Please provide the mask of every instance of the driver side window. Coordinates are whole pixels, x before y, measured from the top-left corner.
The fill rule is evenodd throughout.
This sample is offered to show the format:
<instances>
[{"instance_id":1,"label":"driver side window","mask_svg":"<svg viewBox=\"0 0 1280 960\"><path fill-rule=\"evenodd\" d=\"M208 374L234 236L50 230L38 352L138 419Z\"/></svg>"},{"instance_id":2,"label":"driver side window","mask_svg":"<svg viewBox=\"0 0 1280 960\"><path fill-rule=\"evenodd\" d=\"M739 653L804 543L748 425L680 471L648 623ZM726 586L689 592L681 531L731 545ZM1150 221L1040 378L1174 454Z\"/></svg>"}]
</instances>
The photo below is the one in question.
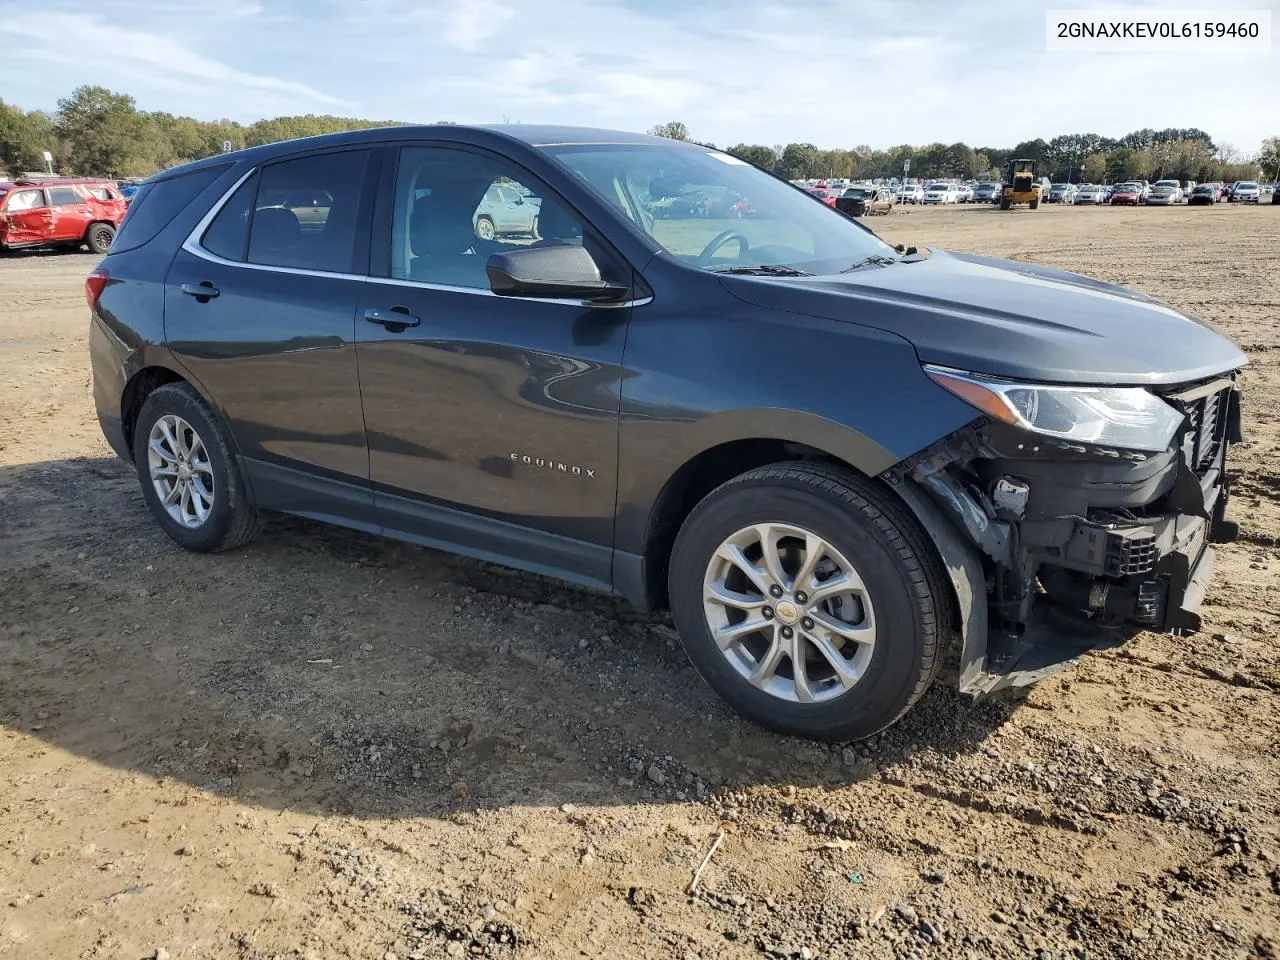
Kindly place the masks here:
<instances>
[{"instance_id":1,"label":"driver side window","mask_svg":"<svg viewBox=\"0 0 1280 960\"><path fill-rule=\"evenodd\" d=\"M504 161L448 147L402 147L396 177L392 222L391 277L472 289L489 289L486 265L489 255L505 248L559 244L584 245L584 226L559 200L521 182L522 173Z\"/></svg>"}]
</instances>

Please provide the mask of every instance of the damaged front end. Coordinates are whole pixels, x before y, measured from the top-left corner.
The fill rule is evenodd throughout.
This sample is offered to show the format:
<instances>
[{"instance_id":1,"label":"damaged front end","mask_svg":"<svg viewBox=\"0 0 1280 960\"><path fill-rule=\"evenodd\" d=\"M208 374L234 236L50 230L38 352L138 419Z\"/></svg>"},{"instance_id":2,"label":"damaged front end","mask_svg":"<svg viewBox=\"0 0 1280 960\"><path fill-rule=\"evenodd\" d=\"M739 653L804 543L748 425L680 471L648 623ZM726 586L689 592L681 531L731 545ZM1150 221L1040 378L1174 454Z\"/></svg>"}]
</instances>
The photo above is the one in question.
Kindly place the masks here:
<instances>
[{"instance_id":1,"label":"damaged front end","mask_svg":"<svg viewBox=\"0 0 1280 960\"><path fill-rule=\"evenodd\" d=\"M1224 518L1229 488L1225 466L1228 447L1242 439L1240 404L1234 374L1153 394L1173 411L1161 452L1094 443L1032 431L996 406L965 398L993 413L893 468L886 477L932 535L956 591L963 625L960 688L974 695L1031 683L1067 666L1087 650L1120 644L1139 631L1196 631L1201 623L1198 612L1213 570L1213 551L1207 544L1235 539L1238 527Z\"/></svg>"}]
</instances>

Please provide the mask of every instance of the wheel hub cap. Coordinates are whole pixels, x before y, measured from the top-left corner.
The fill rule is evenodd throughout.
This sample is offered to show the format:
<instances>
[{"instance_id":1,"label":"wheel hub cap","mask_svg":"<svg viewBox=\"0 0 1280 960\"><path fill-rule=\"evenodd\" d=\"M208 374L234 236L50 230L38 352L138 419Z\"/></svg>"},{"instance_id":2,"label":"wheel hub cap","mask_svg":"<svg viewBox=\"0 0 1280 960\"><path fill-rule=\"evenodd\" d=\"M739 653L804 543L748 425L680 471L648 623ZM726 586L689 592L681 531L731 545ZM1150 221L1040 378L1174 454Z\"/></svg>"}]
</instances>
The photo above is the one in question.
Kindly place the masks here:
<instances>
[{"instance_id":1,"label":"wheel hub cap","mask_svg":"<svg viewBox=\"0 0 1280 960\"><path fill-rule=\"evenodd\" d=\"M201 438L188 422L176 415L165 415L157 420L149 434L147 457L148 472L161 506L173 521L187 528L198 528L207 521L214 503L214 475L207 451Z\"/></svg>"},{"instance_id":2,"label":"wheel hub cap","mask_svg":"<svg viewBox=\"0 0 1280 960\"><path fill-rule=\"evenodd\" d=\"M750 684L782 700L805 703L826 701L845 694L862 679L871 660L877 636L873 604L859 573L843 555L819 535L793 524L760 523L739 530L722 543L708 563L704 579L704 613L713 639L732 668Z\"/></svg>"}]
</instances>

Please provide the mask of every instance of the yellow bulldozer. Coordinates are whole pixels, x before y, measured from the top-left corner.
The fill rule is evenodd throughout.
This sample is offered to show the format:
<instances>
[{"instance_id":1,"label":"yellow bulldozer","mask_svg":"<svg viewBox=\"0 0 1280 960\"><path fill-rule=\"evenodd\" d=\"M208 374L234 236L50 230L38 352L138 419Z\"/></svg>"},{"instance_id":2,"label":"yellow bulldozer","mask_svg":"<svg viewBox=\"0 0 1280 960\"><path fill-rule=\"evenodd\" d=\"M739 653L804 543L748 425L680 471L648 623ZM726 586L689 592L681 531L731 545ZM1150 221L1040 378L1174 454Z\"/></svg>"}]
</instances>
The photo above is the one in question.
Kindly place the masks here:
<instances>
[{"instance_id":1,"label":"yellow bulldozer","mask_svg":"<svg viewBox=\"0 0 1280 960\"><path fill-rule=\"evenodd\" d=\"M1009 161L1007 168L1006 181L1003 185L999 204L1001 210L1008 210L1015 204L1027 204L1030 209L1037 209L1041 199L1041 187L1037 179L1037 161L1033 159L1018 159Z\"/></svg>"}]
</instances>

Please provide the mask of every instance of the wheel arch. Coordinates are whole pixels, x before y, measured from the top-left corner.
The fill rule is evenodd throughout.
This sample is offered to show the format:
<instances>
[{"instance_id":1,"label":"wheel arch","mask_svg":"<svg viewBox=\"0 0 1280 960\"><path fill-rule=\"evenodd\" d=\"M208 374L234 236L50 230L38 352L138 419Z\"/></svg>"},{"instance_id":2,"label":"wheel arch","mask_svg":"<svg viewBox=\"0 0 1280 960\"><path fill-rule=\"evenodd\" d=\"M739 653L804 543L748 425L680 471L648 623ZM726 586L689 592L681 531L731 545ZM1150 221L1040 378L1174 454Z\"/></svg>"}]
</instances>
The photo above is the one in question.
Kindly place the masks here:
<instances>
[{"instance_id":1,"label":"wheel arch","mask_svg":"<svg viewBox=\"0 0 1280 960\"><path fill-rule=\"evenodd\" d=\"M838 466L872 479L897 462L897 457L864 435L820 417L781 410L754 410L731 416L737 430L723 430L722 414L699 423L720 436L716 442L687 446L679 457L664 456L665 474L657 478L658 466L644 472L619 501L618 562L614 575L620 591L644 610L667 607L667 576L672 546L683 521L701 499L724 482L751 469L779 462L806 460Z\"/></svg>"},{"instance_id":2,"label":"wheel arch","mask_svg":"<svg viewBox=\"0 0 1280 960\"><path fill-rule=\"evenodd\" d=\"M147 398L159 387L173 383L187 384L194 389L216 414L220 415L219 409L212 401L200 384L180 370L168 365L153 357L150 361L130 373L121 393L120 407L121 425L127 449L132 450L137 418Z\"/></svg>"},{"instance_id":3,"label":"wheel arch","mask_svg":"<svg viewBox=\"0 0 1280 960\"><path fill-rule=\"evenodd\" d=\"M86 240L93 229L98 226L103 225L111 227L113 230L118 231L118 224L105 217L98 217L88 222L82 234L82 238Z\"/></svg>"}]
</instances>

